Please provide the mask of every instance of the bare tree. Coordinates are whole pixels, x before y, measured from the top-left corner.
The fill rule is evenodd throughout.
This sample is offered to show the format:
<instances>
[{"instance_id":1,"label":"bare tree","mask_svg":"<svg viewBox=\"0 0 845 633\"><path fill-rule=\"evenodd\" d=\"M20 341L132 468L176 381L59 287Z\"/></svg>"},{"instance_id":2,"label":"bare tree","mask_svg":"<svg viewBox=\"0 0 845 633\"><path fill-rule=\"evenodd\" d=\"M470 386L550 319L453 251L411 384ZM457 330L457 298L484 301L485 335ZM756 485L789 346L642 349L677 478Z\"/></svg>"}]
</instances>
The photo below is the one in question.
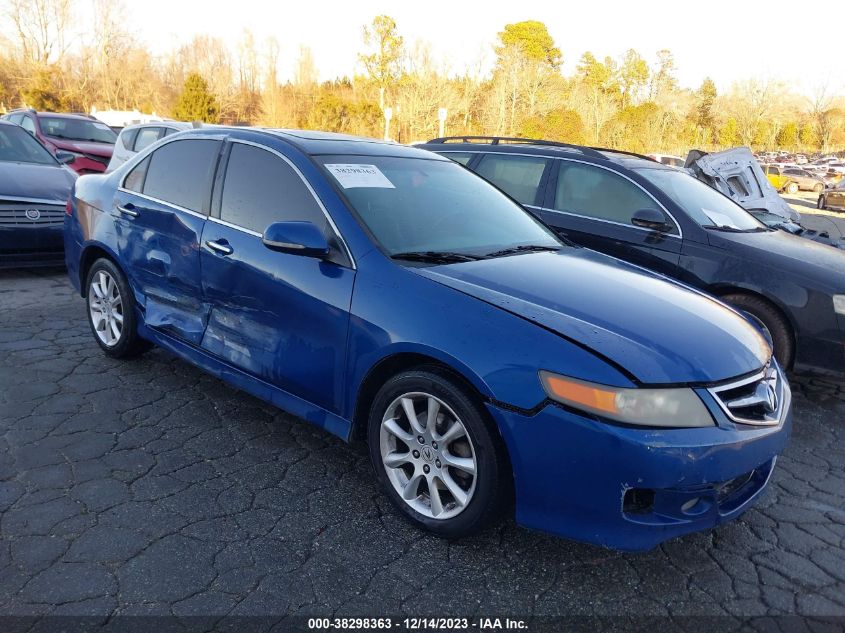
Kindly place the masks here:
<instances>
[{"instance_id":1,"label":"bare tree","mask_svg":"<svg viewBox=\"0 0 845 633\"><path fill-rule=\"evenodd\" d=\"M61 62L66 52L70 37L74 4L73 0L9 0L7 12L19 40L20 50L25 61L40 67Z\"/></svg>"}]
</instances>

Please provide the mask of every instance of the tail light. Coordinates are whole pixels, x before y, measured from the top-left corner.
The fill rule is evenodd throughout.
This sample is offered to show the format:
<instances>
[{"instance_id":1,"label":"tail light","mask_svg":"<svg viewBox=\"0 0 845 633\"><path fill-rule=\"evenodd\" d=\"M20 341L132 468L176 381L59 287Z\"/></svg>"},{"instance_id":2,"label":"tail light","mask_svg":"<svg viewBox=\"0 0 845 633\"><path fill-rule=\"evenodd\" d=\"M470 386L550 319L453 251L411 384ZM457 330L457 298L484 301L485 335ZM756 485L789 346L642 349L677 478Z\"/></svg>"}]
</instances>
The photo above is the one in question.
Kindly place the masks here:
<instances>
[{"instance_id":1,"label":"tail light","mask_svg":"<svg viewBox=\"0 0 845 633\"><path fill-rule=\"evenodd\" d=\"M71 216L72 214L73 209L72 200L71 198L68 198L65 209L66 213L66 215Z\"/></svg>"}]
</instances>

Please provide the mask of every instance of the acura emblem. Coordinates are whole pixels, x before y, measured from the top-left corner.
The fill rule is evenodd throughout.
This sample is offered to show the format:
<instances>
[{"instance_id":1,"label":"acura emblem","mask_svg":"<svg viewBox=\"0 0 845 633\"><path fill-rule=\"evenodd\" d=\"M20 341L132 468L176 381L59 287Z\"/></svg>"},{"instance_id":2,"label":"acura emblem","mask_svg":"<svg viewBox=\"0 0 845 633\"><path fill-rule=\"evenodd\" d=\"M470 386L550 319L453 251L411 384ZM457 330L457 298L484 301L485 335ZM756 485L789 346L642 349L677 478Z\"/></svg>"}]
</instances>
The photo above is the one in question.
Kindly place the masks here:
<instances>
[{"instance_id":1,"label":"acura emblem","mask_svg":"<svg viewBox=\"0 0 845 633\"><path fill-rule=\"evenodd\" d=\"M29 219L34 221L39 219L41 216L41 212L37 209L31 208L25 210L25 216Z\"/></svg>"}]
</instances>

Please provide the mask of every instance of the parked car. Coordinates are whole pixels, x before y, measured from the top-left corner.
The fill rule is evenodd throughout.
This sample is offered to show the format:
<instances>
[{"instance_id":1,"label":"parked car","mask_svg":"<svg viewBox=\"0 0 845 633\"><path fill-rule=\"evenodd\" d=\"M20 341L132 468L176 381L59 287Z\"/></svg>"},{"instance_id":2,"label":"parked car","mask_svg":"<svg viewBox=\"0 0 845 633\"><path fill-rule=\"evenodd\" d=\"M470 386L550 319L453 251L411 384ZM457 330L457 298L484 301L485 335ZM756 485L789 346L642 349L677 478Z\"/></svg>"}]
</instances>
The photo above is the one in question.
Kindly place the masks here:
<instances>
[{"instance_id":1,"label":"parked car","mask_svg":"<svg viewBox=\"0 0 845 633\"><path fill-rule=\"evenodd\" d=\"M107 171L112 171L125 162L135 154L161 139L172 134L195 127L190 123L174 121L163 121L132 125L123 128L118 136Z\"/></svg>"},{"instance_id":2,"label":"parked car","mask_svg":"<svg viewBox=\"0 0 845 633\"><path fill-rule=\"evenodd\" d=\"M683 168L685 163L684 159L678 156L661 154L649 154L648 157L656 161L668 166L678 168Z\"/></svg>"},{"instance_id":3,"label":"parked car","mask_svg":"<svg viewBox=\"0 0 845 633\"><path fill-rule=\"evenodd\" d=\"M21 126L40 141L51 152L63 151L74 155L74 160L68 165L79 174L100 173L105 171L110 160L117 135L104 123L85 115L38 112L34 110L22 109L11 111L1 118Z\"/></svg>"},{"instance_id":4,"label":"parked car","mask_svg":"<svg viewBox=\"0 0 845 633\"><path fill-rule=\"evenodd\" d=\"M761 166L762 171L774 188L779 192L785 192L791 194L799 193L799 185L797 181L786 173L786 170L790 168L785 165L767 164Z\"/></svg>"},{"instance_id":5,"label":"parked car","mask_svg":"<svg viewBox=\"0 0 845 633\"><path fill-rule=\"evenodd\" d=\"M825 183L823 179L814 175L803 169L799 168L788 168L783 170L784 175L797 184L799 190L804 191L813 191L817 193L823 191L825 187Z\"/></svg>"},{"instance_id":6,"label":"parked car","mask_svg":"<svg viewBox=\"0 0 845 633\"><path fill-rule=\"evenodd\" d=\"M436 139L421 147L460 161L516 199L559 233L574 242L664 274L711 293L748 314L759 322L774 342L775 354L782 366L836 372L845 371L845 252L767 227L733 201L686 172L670 169L645 157L629 153L522 139L522 144L504 144L487 138Z\"/></svg>"},{"instance_id":7,"label":"parked car","mask_svg":"<svg viewBox=\"0 0 845 633\"><path fill-rule=\"evenodd\" d=\"M237 386L346 439L365 437L378 480L401 514L420 527L446 537L461 537L490 523L514 489L519 523L564 536L628 550L649 548L669 538L729 520L744 511L763 490L791 427L789 385L760 332L734 311L707 296L613 258L569 245L494 187L443 157L396 144L327 133L218 128L187 131L148 148L108 175L84 177L78 181L65 231L70 280L87 300L87 314L95 341L108 356L126 358L155 343Z\"/></svg>"},{"instance_id":8,"label":"parked car","mask_svg":"<svg viewBox=\"0 0 845 633\"><path fill-rule=\"evenodd\" d=\"M19 126L6 121L0 121L0 267L60 265L64 262L62 230L66 205L76 174L62 164L35 139ZM72 157L60 155L66 161Z\"/></svg>"},{"instance_id":9,"label":"parked car","mask_svg":"<svg viewBox=\"0 0 845 633\"><path fill-rule=\"evenodd\" d=\"M837 184L821 193L817 201L817 207L820 209L829 209L841 211L845 211L845 180L840 180Z\"/></svg>"},{"instance_id":10,"label":"parked car","mask_svg":"<svg viewBox=\"0 0 845 633\"><path fill-rule=\"evenodd\" d=\"M845 174L834 171L827 171L822 177L823 181L824 181L827 188L833 187L840 183L845 177Z\"/></svg>"}]
</instances>

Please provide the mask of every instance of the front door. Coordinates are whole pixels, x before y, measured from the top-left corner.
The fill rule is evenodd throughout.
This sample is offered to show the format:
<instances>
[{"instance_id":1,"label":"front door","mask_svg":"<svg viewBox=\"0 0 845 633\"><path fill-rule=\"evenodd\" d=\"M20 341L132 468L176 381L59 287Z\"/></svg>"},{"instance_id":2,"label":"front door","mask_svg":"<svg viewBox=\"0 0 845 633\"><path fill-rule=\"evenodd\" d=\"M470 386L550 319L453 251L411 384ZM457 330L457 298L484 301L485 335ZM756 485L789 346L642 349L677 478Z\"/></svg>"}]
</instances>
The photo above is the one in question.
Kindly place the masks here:
<instances>
[{"instance_id":1,"label":"front door","mask_svg":"<svg viewBox=\"0 0 845 633\"><path fill-rule=\"evenodd\" d=\"M573 242L665 274L676 275L682 240L679 228L657 202L637 184L614 171L588 163L558 159L558 167L552 173L547 204L540 212L543 220ZM632 222L633 215L641 209L654 209L662 212L671 228L660 232L635 226Z\"/></svg>"},{"instance_id":2,"label":"front door","mask_svg":"<svg viewBox=\"0 0 845 633\"><path fill-rule=\"evenodd\" d=\"M208 310L202 296L199 247L210 199L211 185L222 142L209 139L186 139L171 142L159 148L130 171L116 195L112 209L121 257L128 264L127 271L133 288L138 292L146 325L199 346L204 331Z\"/></svg>"},{"instance_id":3,"label":"front door","mask_svg":"<svg viewBox=\"0 0 845 633\"><path fill-rule=\"evenodd\" d=\"M296 169L280 153L235 141L231 146L219 200L203 232L201 257L204 293L212 308L202 347L231 364L293 394L334 413L340 412L350 305L355 273L321 206ZM334 250L327 261L272 251L262 243L262 234L269 224L282 221L310 221L325 231Z\"/></svg>"}]
</instances>

